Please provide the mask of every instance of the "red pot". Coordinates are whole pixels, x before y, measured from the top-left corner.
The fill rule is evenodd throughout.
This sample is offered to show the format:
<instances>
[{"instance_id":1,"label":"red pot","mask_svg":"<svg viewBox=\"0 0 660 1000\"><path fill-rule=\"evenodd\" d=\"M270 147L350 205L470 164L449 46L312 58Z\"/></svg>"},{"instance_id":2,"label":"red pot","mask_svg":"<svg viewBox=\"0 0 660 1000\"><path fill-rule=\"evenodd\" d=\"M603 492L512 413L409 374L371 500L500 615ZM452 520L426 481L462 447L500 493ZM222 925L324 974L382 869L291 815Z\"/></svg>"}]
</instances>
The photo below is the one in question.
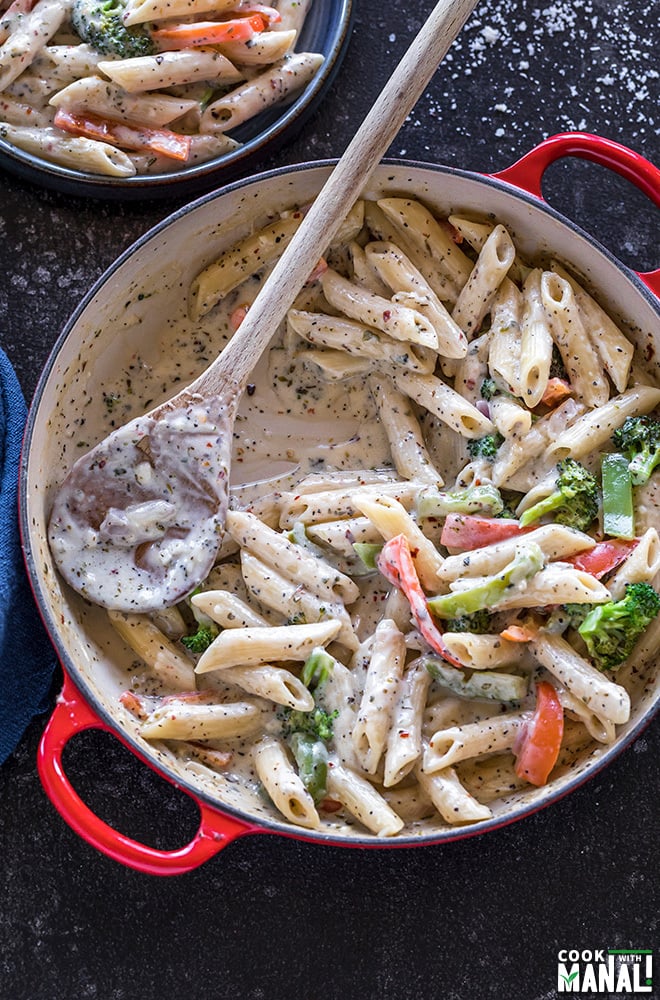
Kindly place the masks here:
<instances>
[{"instance_id":1,"label":"red pot","mask_svg":"<svg viewBox=\"0 0 660 1000\"><path fill-rule=\"evenodd\" d=\"M180 283L189 280L220 246L230 243L265 209L279 210L314 197L332 167L312 164L265 173L201 198L155 227L126 251L89 292L63 331L41 379L29 417L21 470L21 525L26 561L39 608L61 659L66 683L39 745L38 768L45 790L66 822L88 842L123 864L154 874L174 874L192 870L243 834L268 832L336 845L392 847L435 843L477 835L519 819L566 794L603 767L637 736L655 712L660 698L660 680L649 659L639 666L646 681L636 693L630 722L622 727L614 745L584 753L571 770L544 788L521 793L495 810L493 818L466 828L440 827L384 840L357 831L346 835L299 831L252 802L224 791L221 795L154 750L127 723L116 697L125 678L117 640L112 641L101 610L91 607L66 588L57 577L45 537L50 492L72 460L66 449L84 406L90 445L107 431L102 427L100 395L105 372L135 347L135 323L144 324L138 292L152 281L159 286L153 311L161 318L180 308ZM660 375L660 270L641 275L624 266L594 240L544 202L540 186L545 169L565 155L589 159L623 175L660 206L660 171L640 156L614 142L579 132L550 137L508 169L493 175L481 175L433 165L389 162L380 166L369 184L369 193L393 190L418 195L444 215L452 211L493 216L511 228L521 250L535 259L549 251L572 266L615 317L625 317L629 332L646 351L658 379ZM112 733L146 763L194 798L200 809L200 827L190 843L175 851L159 851L130 839L98 819L75 792L62 766L63 749L74 734L93 727Z\"/></svg>"}]
</instances>

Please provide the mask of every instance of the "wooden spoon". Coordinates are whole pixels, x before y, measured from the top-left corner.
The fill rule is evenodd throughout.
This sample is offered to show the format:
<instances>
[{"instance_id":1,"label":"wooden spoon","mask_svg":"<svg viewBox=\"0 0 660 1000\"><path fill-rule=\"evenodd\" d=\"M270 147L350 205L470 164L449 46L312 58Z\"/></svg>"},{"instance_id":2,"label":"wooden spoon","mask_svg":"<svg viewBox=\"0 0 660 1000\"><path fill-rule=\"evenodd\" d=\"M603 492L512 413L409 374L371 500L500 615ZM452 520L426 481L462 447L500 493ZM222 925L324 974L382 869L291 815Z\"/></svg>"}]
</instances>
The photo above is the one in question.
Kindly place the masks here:
<instances>
[{"instance_id":1,"label":"wooden spoon","mask_svg":"<svg viewBox=\"0 0 660 1000\"><path fill-rule=\"evenodd\" d=\"M89 600L115 610L144 612L170 606L192 591L207 575L214 562L226 515L233 425L240 397L256 364L318 260L323 254L476 4L476 0L439 0L352 140L230 342L210 367L178 395L114 432L78 460L56 493L49 523L49 541L56 564L67 582Z\"/></svg>"}]
</instances>

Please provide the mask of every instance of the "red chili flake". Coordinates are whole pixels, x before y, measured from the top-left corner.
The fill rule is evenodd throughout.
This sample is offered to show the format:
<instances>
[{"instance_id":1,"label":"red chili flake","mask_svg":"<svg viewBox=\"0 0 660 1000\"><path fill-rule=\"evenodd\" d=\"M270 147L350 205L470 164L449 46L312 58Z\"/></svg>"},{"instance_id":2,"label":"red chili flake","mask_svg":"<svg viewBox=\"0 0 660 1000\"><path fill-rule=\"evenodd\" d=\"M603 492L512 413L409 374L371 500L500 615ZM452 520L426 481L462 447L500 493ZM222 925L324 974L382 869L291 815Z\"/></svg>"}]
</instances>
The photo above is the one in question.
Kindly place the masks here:
<instances>
[{"instance_id":1,"label":"red chili flake","mask_svg":"<svg viewBox=\"0 0 660 1000\"><path fill-rule=\"evenodd\" d=\"M388 322L391 318L391 314L392 315L390 310L385 310L383 313L383 318L384 322Z\"/></svg>"}]
</instances>

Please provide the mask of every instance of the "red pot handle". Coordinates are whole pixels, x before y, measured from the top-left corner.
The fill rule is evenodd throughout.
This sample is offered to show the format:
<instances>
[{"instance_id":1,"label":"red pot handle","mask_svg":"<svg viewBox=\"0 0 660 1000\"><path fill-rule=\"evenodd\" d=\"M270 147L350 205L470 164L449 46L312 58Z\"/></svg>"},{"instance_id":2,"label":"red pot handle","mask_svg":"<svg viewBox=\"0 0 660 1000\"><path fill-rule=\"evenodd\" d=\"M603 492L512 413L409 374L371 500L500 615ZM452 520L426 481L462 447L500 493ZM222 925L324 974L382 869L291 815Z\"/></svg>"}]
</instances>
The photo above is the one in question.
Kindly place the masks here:
<instances>
[{"instance_id":1,"label":"red pot handle","mask_svg":"<svg viewBox=\"0 0 660 1000\"><path fill-rule=\"evenodd\" d=\"M62 760L64 748L73 735L93 727L117 735L115 731L96 714L79 693L66 672L63 689L40 741L37 760L39 774L44 788L52 803L71 828L90 844L111 858L144 873L155 875L177 875L193 870L214 856L236 838L251 832L259 832L257 828L231 818L191 796L201 811L199 828L191 841L179 849L164 851L152 848L122 834L97 817L78 795L70 783L64 771Z\"/></svg>"},{"instance_id":2,"label":"red pot handle","mask_svg":"<svg viewBox=\"0 0 660 1000\"><path fill-rule=\"evenodd\" d=\"M491 176L512 184L542 199L541 183L544 172L551 163L566 156L573 156L592 161L608 168L622 176L639 188L653 203L660 207L660 169L639 154L612 140L584 132L569 132L554 135L543 141L511 166ZM656 296L660 297L660 269L644 273L636 272L639 277Z\"/></svg>"}]
</instances>

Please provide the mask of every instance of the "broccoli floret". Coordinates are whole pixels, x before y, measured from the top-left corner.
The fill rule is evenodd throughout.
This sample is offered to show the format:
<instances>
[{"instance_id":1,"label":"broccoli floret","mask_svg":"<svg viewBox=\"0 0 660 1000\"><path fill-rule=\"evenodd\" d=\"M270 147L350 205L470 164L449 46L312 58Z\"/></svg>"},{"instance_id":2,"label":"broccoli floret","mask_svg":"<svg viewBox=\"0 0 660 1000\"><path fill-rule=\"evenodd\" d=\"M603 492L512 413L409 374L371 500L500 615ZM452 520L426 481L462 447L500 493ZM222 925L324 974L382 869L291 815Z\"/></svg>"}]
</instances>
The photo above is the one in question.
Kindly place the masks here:
<instances>
[{"instance_id":1,"label":"broccoli floret","mask_svg":"<svg viewBox=\"0 0 660 1000\"><path fill-rule=\"evenodd\" d=\"M181 640L182 644L193 653L203 653L219 634L219 630L214 624L198 623L196 632L182 637Z\"/></svg>"},{"instance_id":2,"label":"broccoli floret","mask_svg":"<svg viewBox=\"0 0 660 1000\"><path fill-rule=\"evenodd\" d=\"M422 490L416 505L417 513L420 518L444 516L450 513L468 514L473 513L480 513L495 517L502 511L504 504L499 490L491 484L485 483L445 493L432 489Z\"/></svg>"},{"instance_id":3,"label":"broccoli floret","mask_svg":"<svg viewBox=\"0 0 660 1000\"><path fill-rule=\"evenodd\" d=\"M312 652L305 662L301 672L301 680L310 691L314 690L325 683L332 672L335 662L332 656L325 651L322 647L317 647Z\"/></svg>"},{"instance_id":4,"label":"broccoli floret","mask_svg":"<svg viewBox=\"0 0 660 1000\"><path fill-rule=\"evenodd\" d=\"M597 605L590 603L568 603L562 606L563 617L567 619L570 625L575 628L579 627L587 616Z\"/></svg>"},{"instance_id":5,"label":"broccoli floret","mask_svg":"<svg viewBox=\"0 0 660 1000\"><path fill-rule=\"evenodd\" d=\"M329 713L317 706L309 712L285 708L280 713L283 724L282 735L286 740L295 733L300 733L327 742L333 737L333 722L338 712Z\"/></svg>"},{"instance_id":6,"label":"broccoli floret","mask_svg":"<svg viewBox=\"0 0 660 1000\"><path fill-rule=\"evenodd\" d=\"M520 518L520 523L523 527L550 513L554 513L554 519L557 523L584 531L598 515L598 487L596 479L581 463L568 457L557 465L559 475L556 481L556 490L546 498L526 510Z\"/></svg>"},{"instance_id":7,"label":"broccoli floret","mask_svg":"<svg viewBox=\"0 0 660 1000\"><path fill-rule=\"evenodd\" d=\"M468 452L472 458L482 458L491 459L495 457L499 448L503 442L504 438L498 433L489 435L482 438L469 440L467 446Z\"/></svg>"},{"instance_id":8,"label":"broccoli floret","mask_svg":"<svg viewBox=\"0 0 660 1000\"><path fill-rule=\"evenodd\" d=\"M586 644L590 655L595 665L602 670L614 670L627 659L636 643L651 622L660 613L660 595L647 583L639 583L627 584L624 598L618 601L594 606L577 630Z\"/></svg>"},{"instance_id":9,"label":"broccoli floret","mask_svg":"<svg viewBox=\"0 0 660 1000\"><path fill-rule=\"evenodd\" d=\"M517 520L517 516L516 511L521 501L523 494L510 490L506 491L500 490L503 505L501 510L495 517L500 518Z\"/></svg>"},{"instance_id":10,"label":"broccoli floret","mask_svg":"<svg viewBox=\"0 0 660 1000\"><path fill-rule=\"evenodd\" d=\"M491 401L498 391L497 383L491 378L485 378L482 382L480 392L482 398L487 401Z\"/></svg>"},{"instance_id":11,"label":"broccoli floret","mask_svg":"<svg viewBox=\"0 0 660 1000\"><path fill-rule=\"evenodd\" d=\"M287 742L295 760L300 778L316 803L322 800L326 794L328 760L329 758L327 746L333 735L333 723L338 713L337 709L330 713L317 705L309 712L284 708L277 713L282 725L282 736ZM301 680L311 690L317 690L325 684L334 666L334 660L324 649L319 647L312 652L304 664L301 674Z\"/></svg>"},{"instance_id":12,"label":"broccoli floret","mask_svg":"<svg viewBox=\"0 0 660 1000\"><path fill-rule=\"evenodd\" d=\"M121 0L74 0L71 15L71 19L74 29L83 41L88 43L102 54L113 54L124 58L128 58L153 54L157 50L147 28L143 25L126 27L122 18L127 5Z\"/></svg>"},{"instance_id":13,"label":"broccoli floret","mask_svg":"<svg viewBox=\"0 0 660 1000\"><path fill-rule=\"evenodd\" d=\"M660 421L648 416L644 415L635 417L628 417L622 426L616 430L612 436L612 440L616 447L628 458L631 478L634 485L642 485L646 483L654 470L660 463Z\"/></svg>"},{"instance_id":14,"label":"broccoli floret","mask_svg":"<svg viewBox=\"0 0 660 1000\"><path fill-rule=\"evenodd\" d=\"M444 630L450 632L467 632L479 634L484 634L490 632L493 615L485 609L481 609L470 614L460 617L448 620L444 624Z\"/></svg>"},{"instance_id":15,"label":"broccoli floret","mask_svg":"<svg viewBox=\"0 0 660 1000\"><path fill-rule=\"evenodd\" d=\"M296 762L298 773L306 788L316 802L322 800L327 792L327 772L329 755L327 745L333 734L333 722L338 712L329 713L317 706L311 712L304 712L299 710L283 709L280 714L283 723L282 736L286 739Z\"/></svg>"},{"instance_id":16,"label":"broccoli floret","mask_svg":"<svg viewBox=\"0 0 660 1000\"><path fill-rule=\"evenodd\" d=\"M568 377L564 363L560 352L557 346L553 344L552 353L552 358L549 373L549 378L558 378L568 382Z\"/></svg>"}]
</instances>

